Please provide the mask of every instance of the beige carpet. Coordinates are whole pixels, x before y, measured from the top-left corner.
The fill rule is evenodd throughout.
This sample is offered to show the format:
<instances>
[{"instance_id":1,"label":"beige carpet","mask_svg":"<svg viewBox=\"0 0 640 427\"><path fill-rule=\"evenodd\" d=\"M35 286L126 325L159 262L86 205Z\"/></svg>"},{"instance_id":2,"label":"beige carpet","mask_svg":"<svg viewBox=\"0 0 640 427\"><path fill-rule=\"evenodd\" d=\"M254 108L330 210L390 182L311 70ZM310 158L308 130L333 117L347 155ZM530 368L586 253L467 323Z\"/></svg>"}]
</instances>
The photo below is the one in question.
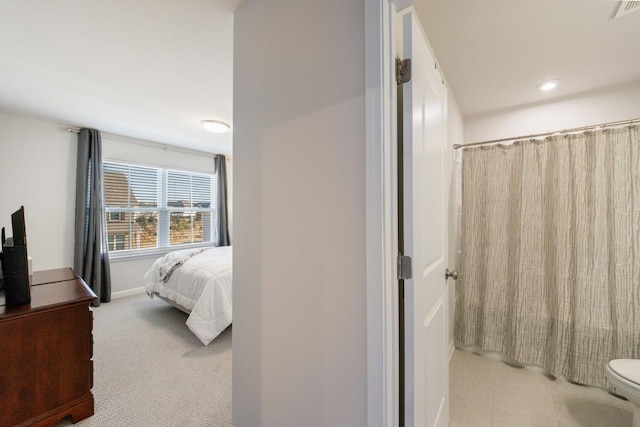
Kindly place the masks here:
<instances>
[{"instance_id":1,"label":"beige carpet","mask_svg":"<svg viewBox=\"0 0 640 427\"><path fill-rule=\"evenodd\" d=\"M95 415L76 424L79 426L231 426L231 328L227 329L208 346L204 347L185 325L187 315L156 298L152 300L146 294L119 299L94 309L94 379ZM57 426L72 425L66 419Z\"/></svg>"}]
</instances>

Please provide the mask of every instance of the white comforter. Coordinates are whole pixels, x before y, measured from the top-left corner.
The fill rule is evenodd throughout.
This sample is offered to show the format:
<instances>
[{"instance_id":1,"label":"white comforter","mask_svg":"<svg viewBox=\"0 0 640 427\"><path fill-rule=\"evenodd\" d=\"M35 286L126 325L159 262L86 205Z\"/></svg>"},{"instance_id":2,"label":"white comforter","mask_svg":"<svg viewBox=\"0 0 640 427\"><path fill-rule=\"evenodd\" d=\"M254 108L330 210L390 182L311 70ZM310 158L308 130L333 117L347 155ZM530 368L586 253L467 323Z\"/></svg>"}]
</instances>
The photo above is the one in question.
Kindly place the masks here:
<instances>
[{"instance_id":1,"label":"white comforter","mask_svg":"<svg viewBox=\"0 0 640 427\"><path fill-rule=\"evenodd\" d=\"M198 253L187 259L180 266L174 270L168 279L162 281L163 276L160 271L162 264L162 258L156 261L145 275L146 291L152 298L155 293L167 300L171 301L184 310L190 313L186 323L189 328L201 341L206 346L232 323L232 247L217 247Z\"/></svg>"}]
</instances>

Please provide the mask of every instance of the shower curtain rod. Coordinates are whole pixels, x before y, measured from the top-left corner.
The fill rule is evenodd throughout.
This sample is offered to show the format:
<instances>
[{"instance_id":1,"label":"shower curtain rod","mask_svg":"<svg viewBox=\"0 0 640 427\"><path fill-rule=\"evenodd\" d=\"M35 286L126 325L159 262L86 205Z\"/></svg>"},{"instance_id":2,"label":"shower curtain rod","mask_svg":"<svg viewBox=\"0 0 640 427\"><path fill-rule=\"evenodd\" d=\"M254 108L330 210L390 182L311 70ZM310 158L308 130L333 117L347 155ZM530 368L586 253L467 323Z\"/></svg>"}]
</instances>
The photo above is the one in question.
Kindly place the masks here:
<instances>
[{"instance_id":1,"label":"shower curtain rod","mask_svg":"<svg viewBox=\"0 0 640 427\"><path fill-rule=\"evenodd\" d=\"M527 138L529 139L536 138L557 134L571 133L581 131L585 132L592 129L603 128L628 124L630 125L636 122L640 121L640 118L633 118L635 119L630 119L593 125L573 128L550 132L536 134L524 135L512 137L465 144L454 144L453 147L455 149L492 144L509 141L515 141Z\"/></svg>"}]
</instances>

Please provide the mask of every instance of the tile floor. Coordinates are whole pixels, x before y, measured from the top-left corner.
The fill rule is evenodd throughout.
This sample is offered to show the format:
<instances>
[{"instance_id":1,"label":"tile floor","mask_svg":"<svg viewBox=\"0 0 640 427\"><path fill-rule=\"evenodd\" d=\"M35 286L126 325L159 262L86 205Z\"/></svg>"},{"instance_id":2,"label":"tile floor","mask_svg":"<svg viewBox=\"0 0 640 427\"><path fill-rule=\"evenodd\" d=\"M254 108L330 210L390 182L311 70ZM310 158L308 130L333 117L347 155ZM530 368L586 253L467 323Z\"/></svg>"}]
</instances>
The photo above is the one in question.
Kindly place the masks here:
<instances>
[{"instance_id":1,"label":"tile floor","mask_svg":"<svg viewBox=\"0 0 640 427\"><path fill-rule=\"evenodd\" d=\"M455 349L450 365L450 427L603 427L632 427L633 407L629 402L609 394L602 389L575 385L563 379L553 379L537 371L516 367L490 358Z\"/></svg>"}]
</instances>

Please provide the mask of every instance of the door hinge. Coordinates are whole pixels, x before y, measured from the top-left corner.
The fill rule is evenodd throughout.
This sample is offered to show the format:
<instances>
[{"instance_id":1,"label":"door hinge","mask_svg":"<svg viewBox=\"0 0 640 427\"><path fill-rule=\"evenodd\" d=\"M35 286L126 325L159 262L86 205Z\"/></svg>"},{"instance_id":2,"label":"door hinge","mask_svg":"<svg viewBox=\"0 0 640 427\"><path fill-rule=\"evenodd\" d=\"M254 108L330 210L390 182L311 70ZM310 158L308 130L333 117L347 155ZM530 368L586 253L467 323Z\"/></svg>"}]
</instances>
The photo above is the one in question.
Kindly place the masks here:
<instances>
[{"instance_id":1,"label":"door hinge","mask_svg":"<svg viewBox=\"0 0 640 427\"><path fill-rule=\"evenodd\" d=\"M398 279L403 280L412 279L412 260L410 256L399 254L397 259L398 267Z\"/></svg>"},{"instance_id":2,"label":"door hinge","mask_svg":"<svg viewBox=\"0 0 640 427\"><path fill-rule=\"evenodd\" d=\"M409 58L402 60L396 57L396 81L398 85L400 85L409 82L411 79L411 59Z\"/></svg>"}]
</instances>

